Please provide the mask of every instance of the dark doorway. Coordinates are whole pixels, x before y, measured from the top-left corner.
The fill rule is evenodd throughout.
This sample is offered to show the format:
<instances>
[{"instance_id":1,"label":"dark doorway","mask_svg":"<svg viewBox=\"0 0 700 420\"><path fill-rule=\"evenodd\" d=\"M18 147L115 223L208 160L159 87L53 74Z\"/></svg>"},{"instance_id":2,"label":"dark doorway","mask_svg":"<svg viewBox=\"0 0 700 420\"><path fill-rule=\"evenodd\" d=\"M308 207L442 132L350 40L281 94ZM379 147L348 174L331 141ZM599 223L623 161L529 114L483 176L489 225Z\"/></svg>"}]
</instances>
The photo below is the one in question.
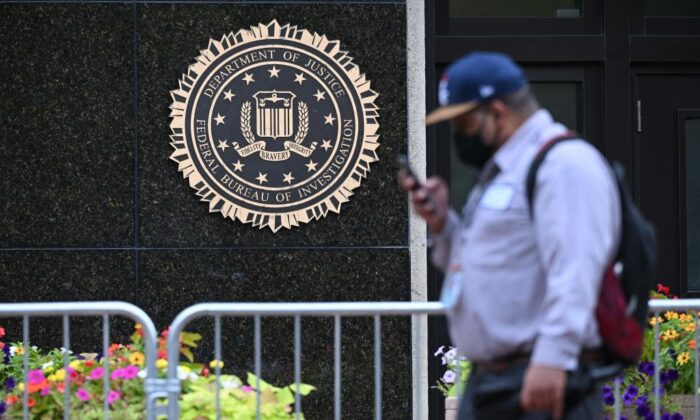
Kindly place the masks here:
<instances>
[{"instance_id":1,"label":"dark doorway","mask_svg":"<svg viewBox=\"0 0 700 420\"><path fill-rule=\"evenodd\" d=\"M660 247L659 281L669 284L683 295L700 296L700 217L700 139L700 73L683 74L639 74L635 76L637 94L635 132L638 180L636 187L642 211L647 215L656 226Z\"/></svg>"}]
</instances>

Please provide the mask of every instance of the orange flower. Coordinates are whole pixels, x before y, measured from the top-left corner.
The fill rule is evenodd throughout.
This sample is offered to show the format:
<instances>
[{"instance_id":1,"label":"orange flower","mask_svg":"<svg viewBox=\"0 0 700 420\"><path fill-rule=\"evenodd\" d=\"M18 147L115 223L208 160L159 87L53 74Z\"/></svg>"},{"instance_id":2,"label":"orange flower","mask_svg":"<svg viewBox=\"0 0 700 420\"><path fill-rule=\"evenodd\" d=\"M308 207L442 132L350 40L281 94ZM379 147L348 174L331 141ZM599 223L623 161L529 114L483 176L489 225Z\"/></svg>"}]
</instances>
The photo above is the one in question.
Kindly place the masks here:
<instances>
[{"instance_id":1,"label":"orange flower","mask_svg":"<svg viewBox=\"0 0 700 420\"><path fill-rule=\"evenodd\" d=\"M663 341L667 341L675 339L680 335L674 330L667 330L665 331L664 331L661 337L661 338Z\"/></svg>"},{"instance_id":2,"label":"orange flower","mask_svg":"<svg viewBox=\"0 0 700 420\"><path fill-rule=\"evenodd\" d=\"M36 405L36 401L31 397L29 397L27 401L27 406L30 407L30 408L35 406Z\"/></svg>"},{"instance_id":3,"label":"orange flower","mask_svg":"<svg viewBox=\"0 0 700 420\"><path fill-rule=\"evenodd\" d=\"M31 383L31 381L28 385L28 391L29 393L33 393L41 391L43 388L48 387L50 386L48 382L49 381L44 380L44 381L37 383Z\"/></svg>"},{"instance_id":4,"label":"orange flower","mask_svg":"<svg viewBox=\"0 0 700 420\"><path fill-rule=\"evenodd\" d=\"M693 339L692 338L689 342L689 348L694 350L695 348L695 340Z\"/></svg>"},{"instance_id":5,"label":"orange flower","mask_svg":"<svg viewBox=\"0 0 700 420\"><path fill-rule=\"evenodd\" d=\"M9 405L15 404L18 400L18 398L17 397L13 395L10 395L6 397L5 402Z\"/></svg>"},{"instance_id":6,"label":"orange flower","mask_svg":"<svg viewBox=\"0 0 700 420\"><path fill-rule=\"evenodd\" d=\"M679 316L679 320L682 322L692 322L692 316L688 314L680 314Z\"/></svg>"},{"instance_id":7,"label":"orange flower","mask_svg":"<svg viewBox=\"0 0 700 420\"><path fill-rule=\"evenodd\" d=\"M110 345L110 346L108 349L108 353L111 357L114 353L114 352L122 347L120 344L114 343Z\"/></svg>"}]
</instances>

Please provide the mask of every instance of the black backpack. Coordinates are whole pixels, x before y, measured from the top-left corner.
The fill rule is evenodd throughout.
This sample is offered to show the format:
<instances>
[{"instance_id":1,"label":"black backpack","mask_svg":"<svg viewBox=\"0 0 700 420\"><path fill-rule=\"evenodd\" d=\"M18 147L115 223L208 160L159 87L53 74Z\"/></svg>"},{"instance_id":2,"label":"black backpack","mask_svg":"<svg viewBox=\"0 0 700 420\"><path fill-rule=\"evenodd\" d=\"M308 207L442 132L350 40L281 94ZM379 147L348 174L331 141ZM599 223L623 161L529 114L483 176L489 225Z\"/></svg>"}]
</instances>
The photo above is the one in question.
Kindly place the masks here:
<instances>
[{"instance_id":1,"label":"black backpack","mask_svg":"<svg viewBox=\"0 0 700 420\"><path fill-rule=\"evenodd\" d=\"M653 286L656 274L657 248L655 229L644 217L636 205L626 184L622 165L617 162L610 162L611 166L620 195L622 236L618 252L615 258L609 265L604 274L599 298L596 310L596 317L603 344L606 361L610 365L617 365L617 371L624 365L635 363L641 354L643 339L643 330L646 324L649 292ZM534 218L533 205L537 172L549 151L560 142L568 140L581 139L575 132L568 132L545 143L535 157L530 167L526 180L526 191L531 218Z\"/></svg>"}]
</instances>

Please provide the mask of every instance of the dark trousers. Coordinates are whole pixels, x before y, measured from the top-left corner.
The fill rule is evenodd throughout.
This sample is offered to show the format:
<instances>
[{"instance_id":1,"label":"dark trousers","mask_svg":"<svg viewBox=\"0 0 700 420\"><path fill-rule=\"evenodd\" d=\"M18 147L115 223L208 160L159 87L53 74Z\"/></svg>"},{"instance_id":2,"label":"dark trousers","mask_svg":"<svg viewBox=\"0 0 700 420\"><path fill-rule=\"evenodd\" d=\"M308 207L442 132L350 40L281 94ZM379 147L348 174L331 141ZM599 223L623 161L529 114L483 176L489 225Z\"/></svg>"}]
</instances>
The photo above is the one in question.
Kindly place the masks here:
<instances>
[{"instance_id":1,"label":"dark trousers","mask_svg":"<svg viewBox=\"0 0 700 420\"><path fill-rule=\"evenodd\" d=\"M545 412L524 412L520 405L520 393L522 381L526 366L516 366L497 373L489 372L475 368L471 375L459 408L458 420L506 420L510 419L525 420L548 420L552 418L550 414ZM585 377L587 370L585 366L578 371L569 375L569 382L567 386L564 420L586 420L602 418L602 403L600 385L597 381L590 381Z\"/></svg>"}]
</instances>

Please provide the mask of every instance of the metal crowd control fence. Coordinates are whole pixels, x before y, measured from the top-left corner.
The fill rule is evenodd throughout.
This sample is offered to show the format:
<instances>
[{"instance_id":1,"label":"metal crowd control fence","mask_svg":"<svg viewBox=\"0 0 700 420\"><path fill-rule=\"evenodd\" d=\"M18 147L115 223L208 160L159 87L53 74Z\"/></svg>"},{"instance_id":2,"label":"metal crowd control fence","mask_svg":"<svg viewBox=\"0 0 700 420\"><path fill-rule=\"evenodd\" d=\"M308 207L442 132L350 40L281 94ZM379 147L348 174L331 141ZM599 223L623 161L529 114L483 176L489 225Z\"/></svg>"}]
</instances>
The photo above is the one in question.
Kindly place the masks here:
<instances>
[{"instance_id":1,"label":"metal crowd control fence","mask_svg":"<svg viewBox=\"0 0 700 420\"><path fill-rule=\"evenodd\" d=\"M375 401L375 419L382 419L382 401L381 316L399 316L444 315L447 309L441 302L345 302L340 303L208 303L191 306L180 313L173 322L168 339L168 360L173 361L179 360L179 336L187 324L197 318L208 316L214 318L215 334L215 358L221 361L221 317L254 317L254 366L256 378L260 378L262 366L261 317L294 317L294 365L295 383L301 383L301 317L334 317L334 419L339 420L341 416L341 317L374 317L375 374L374 379ZM63 328L64 365L68 364L70 344L70 316L103 316L103 355L107 355L110 343L110 316L123 316L143 325L146 361L145 391L147 398L146 416L148 420L153 420L158 415L166 415L170 419L179 419L179 400L181 385L177 373L177 363L168 363L168 380L158 379L156 365L156 330L152 320L139 308L126 302L64 302L60 303L32 303L0 304L0 317L21 317L23 321L23 336L22 345L27 350L30 346L30 317L63 316ZM694 311L696 326L700 319L700 299L681 299L677 300L650 300L650 314L657 318L662 311ZM660 419L660 364L659 343L657 338L654 351L654 419ZM694 419L700 420L700 362L699 346L694 347ZM70 419L70 375L66 375L64 397L64 419ZM221 367L218 363L215 368L216 382L216 403L217 419L221 417L220 384ZM615 379L615 418L619 419L622 411L619 382ZM103 383L106 396L110 386L108 358L104 357L105 361ZM298 420L301 412L300 391L298 387L295 391L295 413ZM28 388L25 386L23 398L23 418L28 419ZM28 382L29 362L28 357L29 351L24 351L24 384ZM161 411L165 407L155 407L158 398L168 398L167 413ZM105 419L109 418L109 406L105 397L103 409ZM694 337L697 344L700 339L700 328L695 328ZM260 418L260 392L257 396L257 418ZM659 323L653 325L655 338L659 336ZM419 413L422 407L415 407ZM257 383L255 389L261 388Z\"/></svg>"},{"instance_id":2,"label":"metal crowd control fence","mask_svg":"<svg viewBox=\"0 0 700 420\"><path fill-rule=\"evenodd\" d=\"M669 311L679 312L680 311L692 311L696 326L694 333L695 344L699 342L700 334L700 329L698 323L700 320L700 299L675 299L673 300L649 300L649 313L655 317L658 317L660 312ZM657 420L661 419L661 412L660 395L661 391L660 376L660 371L659 326L659 322L654 322L653 329L655 339L654 358L654 418ZM700 420L700 395L698 391L700 387L700 358L697 344L694 348L694 416L695 420ZM615 419L621 419L621 412L620 383L618 379L614 381L615 411Z\"/></svg>"},{"instance_id":3,"label":"metal crowd control fence","mask_svg":"<svg viewBox=\"0 0 700 420\"><path fill-rule=\"evenodd\" d=\"M341 413L341 317L361 317L365 316L374 318L374 354L375 373L374 377L375 405L375 419L382 419L382 400L381 377L382 372L381 345L381 316L422 315L444 315L445 306L439 302L344 302L342 303L208 303L191 306L179 314L172 324L168 338L168 381L168 418L173 419L179 418L179 397L181 388L177 373L177 363L172 362L179 359L179 336L187 324L194 319L205 316L214 317L215 341L215 360L221 360L221 317L254 317L254 372L259 381L262 366L261 355L261 317L294 317L294 371L296 385L301 383L301 316L334 317L334 420L340 420ZM221 418L220 383L220 364L215 366L216 390L215 402L217 419ZM299 385L295 391L295 419L300 419L301 407ZM261 395L256 391L257 419L260 419ZM259 382L254 388L260 390ZM416 412L422 412L418 406Z\"/></svg>"},{"instance_id":4,"label":"metal crowd control fence","mask_svg":"<svg viewBox=\"0 0 700 420\"><path fill-rule=\"evenodd\" d=\"M104 396L104 419L109 419L109 407L107 396L110 385L110 379L108 357L108 349L110 345L110 316L122 316L142 324L144 335L146 366L145 391L147 398L147 420L155 419L155 398L166 396L158 391L162 387L164 380L157 379L156 358L156 342L157 334L154 324L145 312L139 308L129 303L116 301L105 302L73 302L0 304L0 317L21 317L23 321L23 336L22 345L25 350L23 354L23 383L28 384L29 362L28 358L30 345L30 317L62 316L63 322L63 358L64 366L68 366L70 347L70 316L102 316L103 322L103 345L102 350L105 372L103 376ZM65 375L64 390L64 419L70 419L70 375ZM28 396L28 386L25 385L23 396L23 419L29 419Z\"/></svg>"}]
</instances>

